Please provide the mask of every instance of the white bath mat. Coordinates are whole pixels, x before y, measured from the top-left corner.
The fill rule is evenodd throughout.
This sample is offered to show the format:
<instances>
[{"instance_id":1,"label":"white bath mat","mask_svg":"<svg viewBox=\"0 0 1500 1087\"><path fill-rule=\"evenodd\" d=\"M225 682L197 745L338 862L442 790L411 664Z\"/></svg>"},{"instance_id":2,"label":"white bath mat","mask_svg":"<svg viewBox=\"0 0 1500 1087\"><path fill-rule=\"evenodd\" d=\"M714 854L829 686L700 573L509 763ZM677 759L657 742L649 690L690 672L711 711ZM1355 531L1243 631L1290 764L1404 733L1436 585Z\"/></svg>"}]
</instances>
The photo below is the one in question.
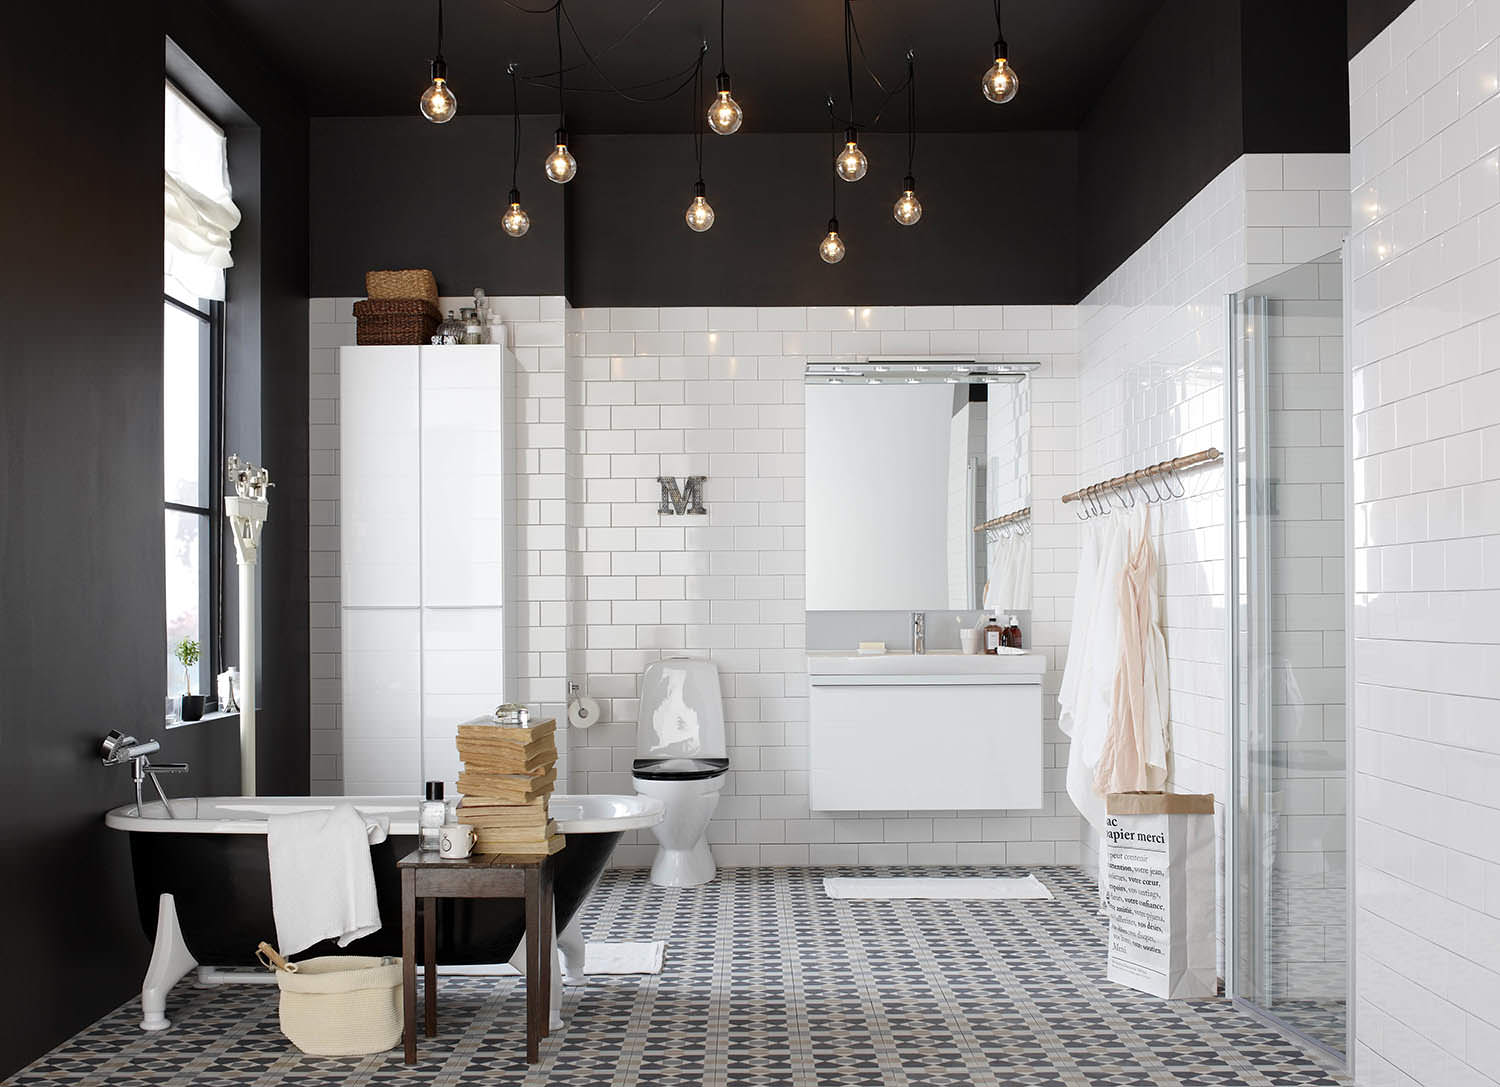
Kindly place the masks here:
<instances>
[{"instance_id":1,"label":"white bath mat","mask_svg":"<svg viewBox=\"0 0 1500 1087\"><path fill-rule=\"evenodd\" d=\"M590 941L586 944L585 975L600 975L659 974L663 968L665 945L664 941ZM467 966L439 966L439 973L445 975L490 976L518 976L519 972L508 964Z\"/></svg>"},{"instance_id":2,"label":"white bath mat","mask_svg":"<svg viewBox=\"0 0 1500 1087\"><path fill-rule=\"evenodd\" d=\"M825 892L830 898L884 900L911 899L940 900L1051 900L1053 896L1048 888L1032 874L1024 877L873 877L869 878L825 877L823 881Z\"/></svg>"}]
</instances>

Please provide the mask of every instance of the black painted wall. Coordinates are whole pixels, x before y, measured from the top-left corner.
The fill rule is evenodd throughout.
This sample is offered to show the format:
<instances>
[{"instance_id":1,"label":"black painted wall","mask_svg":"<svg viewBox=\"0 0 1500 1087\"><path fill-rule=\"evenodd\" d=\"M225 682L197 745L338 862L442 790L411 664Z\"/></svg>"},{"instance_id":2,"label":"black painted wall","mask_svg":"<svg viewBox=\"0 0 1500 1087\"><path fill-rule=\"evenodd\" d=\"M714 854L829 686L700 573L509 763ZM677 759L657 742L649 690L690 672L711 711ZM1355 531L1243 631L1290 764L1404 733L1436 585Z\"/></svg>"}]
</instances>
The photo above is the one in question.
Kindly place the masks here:
<instances>
[{"instance_id":1,"label":"black painted wall","mask_svg":"<svg viewBox=\"0 0 1500 1087\"><path fill-rule=\"evenodd\" d=\"M363 296L366 270L415 267L434 270L441 294L467 294L480 285L491 295L563 293L564 187L546 181L541 163L554 146L555 117L524 116L518 185L533 225L524 237L511 240L499 227L512 175L512 117L461 115L439 127L415 115L405 117L316 118L311 121L311 287L313 296Z\"/></svg>"},{"instance_id":2,"label":"black painted wall","mask_svg":"<svg viewBox=\"0 0 1500 1087\"><path fill-rule=\"evenodd\" d=\"M872 163L867 177L854 185L833 179L829 136L812 134L739 134L729 140L711 136L705 140L705 178L717 218L711 230L696 235L682 222L696 175L688 136L591 136L578 138L579 176L569 185L568 296L576 306L887 304L1047 303L1072 299L1077 287L1073 265L1076 140L1071 133L921 136L916 166L917 190L925 215L912 229L897 225L890 212L905 173L905 136L871 135L860 141ZM849 253L839 265L825 265L816 252L826 228L835 183L841 232Z\"/></svg>"},{"instance_id":3,"label":"black painted wall","mask_svg":"<svg viewBox=\"0 0 1500 1087\"><path fill-rule=\"evenodd\" d=\"M1403 12L1410 6L1412 0L1348 0L1347 37L1347 56L1351 59Z\"/></svg>"},{"instance_id":4,"label":"black painted wall","mask_svg":"<svg viewBox=\"0 0 1500 1087\"><path fill-rule=\"evenodd\" d=\"M27 981L0 990L0 1076L5 1076L124 1000L139 988L149 949L136 916L127 840L103 826L102 813L130 796L129 771L100 765L97 742L111 726L163 740L163 759L190 761L192 774L170 780L180 796L238 791L237 732L231 723L162 730L163 571L161 506L161 176L163 46L173 7L96 5L85 19L68 6L26 5L13 10L0 41L0 101L32 102L37 86L46 86L48 108L0 110L0 140L8 165L0 175L0 562L0 788L8 817L0 822L0 855L9 892L0 905L10 970ZM299 464L295 445L305 442L306 378L305 169L289 155L286 175L265 187L263 346L278 356L265 385L285 397L286 420L267 426L265 456L285 459L279 526L287 535L266 558L291 600L265 622L285 627L289 687L306 675L306 607L297 625L286 614L306 592L305 459ZM298 773L296 734L306 750L306 678L300 692L283 690L273 721L290 742L289 772ZM287 153L280 136L267 136L267 161ZM201 46L226 32L204 24L193 38ZM66 74L60 77L57 53L39 42L65 43Z\"/></svg>"}]
</instances>

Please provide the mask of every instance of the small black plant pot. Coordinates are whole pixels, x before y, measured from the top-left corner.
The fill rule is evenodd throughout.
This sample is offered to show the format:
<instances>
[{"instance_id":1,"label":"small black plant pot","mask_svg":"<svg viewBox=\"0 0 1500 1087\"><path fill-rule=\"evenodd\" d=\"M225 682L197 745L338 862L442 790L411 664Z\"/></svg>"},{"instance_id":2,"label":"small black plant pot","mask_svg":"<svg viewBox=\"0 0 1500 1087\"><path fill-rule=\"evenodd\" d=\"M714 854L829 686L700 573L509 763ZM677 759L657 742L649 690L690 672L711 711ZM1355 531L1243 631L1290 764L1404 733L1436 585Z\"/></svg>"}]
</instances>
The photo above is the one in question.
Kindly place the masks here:
<instances>
[{"instance_id":1,"label":"small black plant pot","mask_svg":"<svg viewBox=\"0 0 1500 1087\"><path fill-rule=\"evenodd\" d=\"M180 700L179 716L183 722L194 722L202 719L205 705L205 695L198 695L184 694Z\"/></svg>"}]
</instances>

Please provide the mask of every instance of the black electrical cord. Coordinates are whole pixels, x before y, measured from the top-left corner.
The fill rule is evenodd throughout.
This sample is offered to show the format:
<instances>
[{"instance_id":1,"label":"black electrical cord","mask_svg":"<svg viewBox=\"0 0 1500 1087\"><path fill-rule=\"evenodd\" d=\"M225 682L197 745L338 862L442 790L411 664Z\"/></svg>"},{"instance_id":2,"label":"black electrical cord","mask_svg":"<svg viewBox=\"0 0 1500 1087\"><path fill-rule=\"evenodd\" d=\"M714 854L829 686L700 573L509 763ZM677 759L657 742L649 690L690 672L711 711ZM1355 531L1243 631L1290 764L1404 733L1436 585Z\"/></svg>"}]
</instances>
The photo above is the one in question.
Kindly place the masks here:
<instances>
[{"instance_id":1,"label":"black electrical cord","mask_svg":"<svg viewBox=\"0 0 1500 1087\"><path fill-rule=\"evenodd\" d=\"M849 128L857 127L854 119L856 114L855 107L854 86L852 56L852 34L853 18L851 4L851 0L844 0L844 44L846 63L846 73L848 100L850 119Z\"/></svg>"},{"instance_id":2,"label":"black electrical cord","mask_svg":"<svg viewBox=\"0 0 1500 1087\"><path fill-rule=\"evenodd\" d=\"M704 53L700 53L696 68L696 78L693 99L693 130L697 173L697 184L695 190L695 195L702 195L702 189L704 184L702 158L703 132L705 125L698 122L701 109L704 57L706 53L706 48Z\"/></svg>"},{"instance_id":3,"label":"black electrical cord","mask_svg":"<svg viewBox=\"0 0 1500 1087\"><path fill-rule=\"evenodd\" d=\"M908 177L912 176L917 137L916 120L916 100L914 62L914 54L910 50L907 55L907 76L908 132L908 160L907 173Z\"/></svg>"},{"instance_id":4,"label":"black electrical cord","mask_svg":"<svg viewBox=\"0 0 1500 1087\"><path fill-rule=\"evenodd\" d=\"M726 0L720 0L720 32L719 45L721 58L720 63L720 76L727 76L727 51L725 45L725 12Z\"/></svg>"},{"instance_id":5,"label":"black electrical cord","mask_svg":"<svg viewBox=\"0 0 1500 1087\"><path fill-rule=\"evenodd\" d=\"M440 64L443 60L444 23L443 12L443 0L437 0L437 47L435 60Z\"/></svg>"},{"instance_id":6,"label":"black electrical cord","mask_svg":"<svg viewBox=\"0 0 1500 1087\"><path fill-rule=\"evenodd\" d=\"M564 3L559 2L558 9L562 19L566 19L580 50L584 55L589 64L604 82L609 90L619 96L636 103L648 103L667 100L683 90L692 82L692 74L670 90L661 95L646 97L637 97L612 82L595 57L589 50ZM704 42L700 49L700 57L708 48ZM563 66L559 59L559 70Z\"/></svg>"},{"instance_id":7,"label":"black electrical cord","mask_svg":"<svg viewBox=\"0 0 1500 1087\"><path fill-rule=\"evenodd\" d=\"M521 132L520 116L518 102L517 65L513 62L506 68L511 79L513 103L513 165L512 192L518 190L518 166L520 154Z\"/></svg>"},{"instance_id":8,"label":"black electrical cord","mask_svg":"<svg viewBox=\"0 0 1500 1087\"><path fill-rule=\"evenodd\" d=\"M562 57L562 39L561 30L562 8L561 0L558 0L553 9L554 13L558 71L557 85L558 97L558 125L559 131L565 129L564 91L564 73Z\"/></svg>"}]
</instances>

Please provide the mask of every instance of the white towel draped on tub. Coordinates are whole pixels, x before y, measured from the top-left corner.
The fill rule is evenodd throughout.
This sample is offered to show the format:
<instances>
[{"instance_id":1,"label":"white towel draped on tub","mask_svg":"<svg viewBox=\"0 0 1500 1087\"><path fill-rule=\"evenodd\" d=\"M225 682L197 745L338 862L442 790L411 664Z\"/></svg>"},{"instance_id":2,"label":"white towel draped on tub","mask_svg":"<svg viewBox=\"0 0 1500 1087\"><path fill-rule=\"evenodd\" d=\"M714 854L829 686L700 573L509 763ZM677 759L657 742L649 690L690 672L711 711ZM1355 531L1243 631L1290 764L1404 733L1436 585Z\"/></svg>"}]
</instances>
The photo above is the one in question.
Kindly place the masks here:
<instances>
[{"instance_id":1,"label":"white towel draped on tub","mask_svg":"<svg viewBox=\"0 0 1500 1087\"><path fill-rule=\"evenodd\" d=\"M351 805L342 804L330 809L269 816L267 842L274 919L278 948L283 955L293 955L324 939L335 939L341 948L381 927L369 846L386 840L388 821L384 818L368 820Z\"/></svg>"}]
</instances>

